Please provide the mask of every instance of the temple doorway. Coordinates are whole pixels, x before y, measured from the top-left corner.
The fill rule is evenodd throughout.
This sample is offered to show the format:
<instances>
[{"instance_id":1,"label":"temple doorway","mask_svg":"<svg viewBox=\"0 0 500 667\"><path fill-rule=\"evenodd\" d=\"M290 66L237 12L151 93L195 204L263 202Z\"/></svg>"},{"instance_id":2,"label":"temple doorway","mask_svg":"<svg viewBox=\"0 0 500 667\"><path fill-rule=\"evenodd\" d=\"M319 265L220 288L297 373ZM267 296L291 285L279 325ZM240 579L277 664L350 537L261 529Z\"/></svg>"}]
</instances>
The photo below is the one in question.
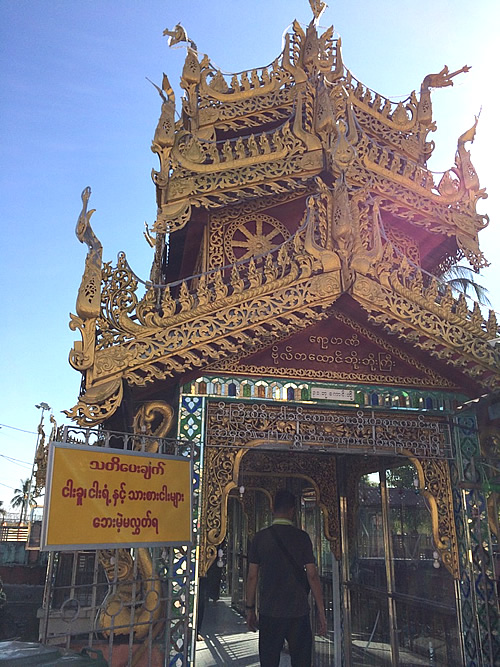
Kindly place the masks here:
<instances>
[{"instance_id":1,"label":"temple doorway","mask_svg":"<svg viewBox=\"0 0 500 667\"><path fill-rule=\"evenodd\" d=\"M443 562L441 551L436 547L432 516L435 508L420 488L417 467L405 457L302 452L253 448L241 457L237 482L227 496L224 539L216 545L216 558L208 570L218 569L218 592L208 599L201 633L204 641L197 643L196 665L228 664L227 660L244 665L258 665L257 636L247 631L244 619L244 601L248 546L255 532L271 522L272 497L278 488L288 488L297 498L297 524L311 535L321 580L328 624L327 637L316 636L313 665L320 667L336 664L359 667L377 664L394 665L443 665L462 664L455 598L455 580ZM287 666L288 655L284 652L281 664ZM312 622L315 627L313 603Z\"/></svg>"},{"instance_id":2,"label":"temple doorway","mask_svg":"<svg viewBox=\"0 0 500 667\"><path fill-rule=\"evenodd\" d=\"M259 665L257 635L248 631L245 622L245 584L248 562L247 558L249 545L255 532L271 524L272 516L272 499L277 488L287 488L297 497L296 524L310 534L322 581L326 608L329 619L329 638L316 637L315 648L315 665L334 665L334 643L333 638L334 614L332 568L332 554L329 541L325 538L322 526L322 512L317 501L317 492L314 484L298 472L291 476L287 474L268 474L252 471L245 466L241 485L229 494L227 506L227 537L217 548L217 560L208 567L206 582L201 585L209 592L205 597L203 620L199 633L203 639L197 642L196 665L204 667L216 664L226 664ZM280 665L284 667L290 664L285 645ZM337 595L336 606L340 608L337 566L335 579ZM215 567L219 570L218 588L213 586ZM279 465L282 455L278 455L274 464ZM315 624L315 612L312 608L312 623Z\"/></svg>"}]
</instances>

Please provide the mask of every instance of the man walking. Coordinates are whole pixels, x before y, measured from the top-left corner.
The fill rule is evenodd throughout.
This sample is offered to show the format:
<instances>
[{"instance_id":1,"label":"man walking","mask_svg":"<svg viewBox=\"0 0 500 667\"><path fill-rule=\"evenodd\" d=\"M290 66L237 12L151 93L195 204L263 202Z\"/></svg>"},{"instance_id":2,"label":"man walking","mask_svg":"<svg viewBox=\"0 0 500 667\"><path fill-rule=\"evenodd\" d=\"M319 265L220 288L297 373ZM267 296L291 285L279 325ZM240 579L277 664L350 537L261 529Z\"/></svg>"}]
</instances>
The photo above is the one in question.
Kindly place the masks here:
<instances>
[{"instance_id":1,"label":"man walking","mask_svg":"<svg viewBox=\"0 0 500 667\"><path fill-rule=\"evenodd\" d=\"M326 620L320 581L314 558L311 540L308 534L294 526L295 496L286 490L279 490L274 498L274 518L272 526L257 533L249 549L249 563L246 592L247 624L252 631L259 629L259 654L261 667L278 667L284 640L288 642L292 667L311 667L312 641L308 596L309 586L316 604L318 620L318 634L326 635ZM259 617L257 622L255 605L258 580L259 584Z\"/></svg>"}]
</instances>

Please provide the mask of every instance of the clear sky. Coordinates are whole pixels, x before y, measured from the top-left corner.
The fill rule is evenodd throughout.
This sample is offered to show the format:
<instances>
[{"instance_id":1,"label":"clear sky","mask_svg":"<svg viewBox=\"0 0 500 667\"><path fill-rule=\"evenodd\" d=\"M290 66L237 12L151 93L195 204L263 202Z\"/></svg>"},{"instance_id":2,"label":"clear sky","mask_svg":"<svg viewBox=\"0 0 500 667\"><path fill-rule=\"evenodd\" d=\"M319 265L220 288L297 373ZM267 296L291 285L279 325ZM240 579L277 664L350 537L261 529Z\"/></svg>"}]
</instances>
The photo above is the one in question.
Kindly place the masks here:
<instances>
[{"instance_id":1,"label":"clear sky","mask_svg":"<svg viewBox=\"0 0 500 667\"><path fill-rule=\"evenodd\" d=\"M155 222L155 191L149 174L159 165L149 149L160 111L160 97L145 77L159 84L165 71L180 100L179 80L185 49L169 49L162 32L181 21L191 39L224 71L238 71L268 64L281 52L281 34L295 18L305 25L312 19L308 0L255 0L251 2L194 0L0 0L0 161L1 279L2 296L0 405L0 498L6 507L21 479L30 475L41 412L34 406L42 401L50 405L59 423L65 422L61 411L75 405L81 376L66 361L76 335L68 329L69 313L73 311L87 251L74 234L84 186L92 187L93 229L103 245L103 260L116 262L117 252L124 250L135 273L147 279L153 254L143 237L144 222ZM497 185L500 150L498 72L499 65L500 3L496 0L423 0L411 3L392 0L331 0L320 22L325 28L333 24L342 39L345 64L362 83L395 100L418 88L425 75L440 71L445 64L453 71L468 63L472 71L456 78L454 87L434 90L432 98L438 129L431 137L438 144L430 167L441 172L453 166L457 137L472 126L476 114L482 109L475 143L469 148L482 185L490 194L479 210L490 214L490 226L480 234L481 247L492 264L480 282L488 287L495 310L500 311L500 196Z\"/></svg>"}]
</instances>

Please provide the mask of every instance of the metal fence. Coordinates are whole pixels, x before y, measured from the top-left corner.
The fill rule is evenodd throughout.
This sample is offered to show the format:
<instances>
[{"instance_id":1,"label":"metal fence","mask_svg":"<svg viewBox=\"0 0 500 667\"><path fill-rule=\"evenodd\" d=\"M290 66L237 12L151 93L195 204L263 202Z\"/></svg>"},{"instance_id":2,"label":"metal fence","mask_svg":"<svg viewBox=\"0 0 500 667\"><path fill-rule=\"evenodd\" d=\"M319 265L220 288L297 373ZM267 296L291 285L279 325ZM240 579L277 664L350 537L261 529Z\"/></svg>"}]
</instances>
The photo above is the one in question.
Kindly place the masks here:
<instances>
[{"instance_id":1,"label":"metal fence","mask_svg":"<svg viewBox=\"0 0 500 667\"><path fill-rule=\"evenodd\" d=\"M40 616L40 639L42 643L56 644L75 651L88 646L101 650L110 665L188 665L191 651L191 634L189 629L191 576L192 570L191 547L184 548L124 549L70 552L50 554L44 600Z\"/></svg>"},{"instance_id":2,"label":"metal fence","mask_svg":"<svg viewBox=\"0 0 500 667\"><path fill-rule=\"evenodd\" d=\"M0 542L26 542L28 536L29 528L26 523L16 523L12 524L8 523L5 523L0 526Z\"/></svg>"},{"instance_id":3,"label":"metal fence","mask_svg":"<svg viewBox=\"0 0 500 667\"><path fill-rule=\"evenodd\" d=\"M124 548L117 544L115 548L80 551L50 552L43 605L39 613L41 642L75 650L87 647L101 650L109 665L120 667L137 665L146 666L166 665L180 667L190 664L195 639L193 635L194 577L194 550L191 544L150 548L146 547ZM149 442L154 440L160 453L192 457L191 442L67 427L63 432L62 442L93 447L118 447L123 450L147 450Z\"/></svg>"}]
</instances>

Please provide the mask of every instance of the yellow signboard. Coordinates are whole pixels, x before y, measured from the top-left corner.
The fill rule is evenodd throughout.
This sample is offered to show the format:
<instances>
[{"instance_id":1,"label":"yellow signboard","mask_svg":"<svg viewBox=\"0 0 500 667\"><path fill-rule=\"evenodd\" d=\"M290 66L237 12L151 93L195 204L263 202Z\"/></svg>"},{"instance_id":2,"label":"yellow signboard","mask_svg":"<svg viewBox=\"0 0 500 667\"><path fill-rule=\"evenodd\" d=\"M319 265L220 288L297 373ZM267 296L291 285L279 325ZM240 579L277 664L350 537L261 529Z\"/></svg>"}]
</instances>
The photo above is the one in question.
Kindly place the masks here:
<instances>
[{"instance_id":1,"label":"yellow signboard","mask_svg":"<svg viewBox=\"0 0 500 667\"><path fill-rule=\"evenodd\" d=\"M192 537L191 498L192 473L190 460L185 458L97 447L82 447L53 442L49 457L46 512L44 517L42 550L73 550L87 548L111 548L119 546L157 546L189 543Z\"/></svg>"}]
</instances>

